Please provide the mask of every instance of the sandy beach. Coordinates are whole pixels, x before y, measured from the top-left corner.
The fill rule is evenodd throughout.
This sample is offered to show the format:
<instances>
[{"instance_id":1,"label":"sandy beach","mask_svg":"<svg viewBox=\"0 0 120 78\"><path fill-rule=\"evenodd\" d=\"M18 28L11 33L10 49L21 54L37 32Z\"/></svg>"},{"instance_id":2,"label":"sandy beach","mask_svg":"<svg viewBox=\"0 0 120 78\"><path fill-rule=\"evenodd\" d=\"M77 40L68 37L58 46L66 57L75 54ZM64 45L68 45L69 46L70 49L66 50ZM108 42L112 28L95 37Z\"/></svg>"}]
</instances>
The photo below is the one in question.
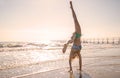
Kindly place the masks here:
<instances>
[{"instance_id":1,"label":"sandy beach","mask_svg":"<svg viewBox=\"0 0 120 78\"><path fill-rule=\"evenodd\" d=\"M77 69L78 69L78 66L76 66L72 69L74 69L73 76L70 76L72 75L68 72L69 68L70 67L64 68L60 68L56 69L56 67L53 71L52 69L48 71L40 72L32 73L24 75L13 77L14 78L39 78L37 77L42 78L120 78L120 61L119 63L120 56L109 56L109 55L105 57L104 58L104 54L102 57L97 57L93 59L88 59L86 60L90 61L88 65L87 62L85 65L85 60L83 57L83 70L82 77L80 77L80 75ZM106 50L104 51L109 51L117 53L114 51L118 51L116 49L115 50L113 49L111 50ZM77 61L77 60L73 63L75 64ZM118 50L119 52L120 51L119 48ZM92 63L93 62L95 63ZM91 63L93 64L90 64Z\"/></svg>"},{"instance_id":2,"label":"sandy beach","mask_svg":"<svg viewBox=\"0 0 120 78\"><path fill-rule=\"evenodd\" d=\"M42 78L119 78L120 76L119 72L120 74L120 72L105 71L104 70L103 71L101 67L98 69L95 68L97 67L93 67L93 68L84 69L86 70L84 71L80 74L77 70L74 70L73 73L68 72L68 69L70 68L65 68L53 70L44 72L37 73L33 73L19 76L13 77L11 78L39 78L37 77ZM78 67L73 67L76 68ZM108 68L110 68L109 66Z\"/></svg>"}]
</instances>

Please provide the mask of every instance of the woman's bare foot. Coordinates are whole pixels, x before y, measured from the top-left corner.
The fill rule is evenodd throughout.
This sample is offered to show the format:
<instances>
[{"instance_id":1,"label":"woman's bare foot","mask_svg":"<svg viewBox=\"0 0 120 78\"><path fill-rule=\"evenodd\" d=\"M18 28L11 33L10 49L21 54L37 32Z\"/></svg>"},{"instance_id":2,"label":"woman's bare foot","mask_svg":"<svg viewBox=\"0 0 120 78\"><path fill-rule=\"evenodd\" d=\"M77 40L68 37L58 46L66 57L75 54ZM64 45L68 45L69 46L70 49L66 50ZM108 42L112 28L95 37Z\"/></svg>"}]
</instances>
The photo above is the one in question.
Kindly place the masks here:
<instances>
[{"instance_id":1,"label":"woman's bare foot","mask_svg":"<svg viewBox=\"0 0 120 78\"><path fill-rule=\"evenodd\" d=\"M63 50L62 48L63 53L65 53L67 48L67 44L64 44Z\"/></svg>"}]
</instances>

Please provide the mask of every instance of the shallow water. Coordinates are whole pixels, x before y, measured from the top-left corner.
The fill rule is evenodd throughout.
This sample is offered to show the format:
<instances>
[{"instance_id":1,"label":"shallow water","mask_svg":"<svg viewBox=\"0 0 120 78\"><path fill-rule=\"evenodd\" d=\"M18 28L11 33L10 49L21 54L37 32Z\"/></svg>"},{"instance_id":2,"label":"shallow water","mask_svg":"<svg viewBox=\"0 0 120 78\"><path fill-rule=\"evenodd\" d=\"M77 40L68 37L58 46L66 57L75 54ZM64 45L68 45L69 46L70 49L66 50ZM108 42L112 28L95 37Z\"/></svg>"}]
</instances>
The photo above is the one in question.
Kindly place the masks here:
<instances>
[{"instance_id":1,"label":"shallow water","mask_svg":"<svg viewBox=\"0 0 120 78\"><path fill-rule=\"evenodd\" d=\"M16 47L11 47L6 47L7 44L8 46L8 43L5 42L3 47L0 48L0 77L3 78L7 78L19 75L35 72L41 72L53 69L66 67L70 66L68 64L68 59L71 45L70 47L69 45L67 52L64 54L63 55L61 48L62 50L63 42L59 42L39 43L19 43L11 43L9 41L9 45L11 44L11 46L13 45L12 44ZM83 67L88 68L86 67L99 66L113 66L108 70L120 71L119 69L120 63L120 45L113 44L115 45L109 44L83 44L83 47L81 52L83 61ZM78 61L76 58L74 62L73 61L73 66L78 66ZM15 45L19 45L17 44L22 45L22 47L20 46L17 47ZM118 66L118 68L114 68L114 66L117 66Z\"/></svg>"}]
</instances>

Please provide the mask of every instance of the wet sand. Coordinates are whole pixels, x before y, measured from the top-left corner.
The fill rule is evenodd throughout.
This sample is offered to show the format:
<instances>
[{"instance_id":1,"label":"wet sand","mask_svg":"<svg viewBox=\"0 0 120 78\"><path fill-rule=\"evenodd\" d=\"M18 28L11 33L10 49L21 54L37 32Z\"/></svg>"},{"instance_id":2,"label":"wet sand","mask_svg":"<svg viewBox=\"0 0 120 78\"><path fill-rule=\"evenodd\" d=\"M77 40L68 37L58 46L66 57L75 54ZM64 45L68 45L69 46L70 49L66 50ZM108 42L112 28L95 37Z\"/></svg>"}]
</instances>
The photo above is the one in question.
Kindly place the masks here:
<instances>
[{"instance_id":1,"label":"wet sand","mask_svg":"<svg viewBox=\"0 0 120 78\"><path fill-rule=\"evenodd\" d=\"M110 70L112 71L108 71L104 68L106 68L106 66L100 67L95 67L97 66L90 68L85 69L87 68L84 68L84 70L81 75L77 69L77 67L74 67L74 69L73 73L70 73L68 72L69 68L65 68L53 70L44 72L30 73L31 74L22 75L14 77L12 78L120 78L120 71L114 71ZM107 66L108 69L112 68L110 67L112 66Z\"/></svg>"},{"instance_id":2,"label":"wet sand","mask_svg":"<svg viewBox=\"0 0 120 78\"><path fill-rule=\"evenodd\" d=\"M12 77L15 78L38 78L36 77L45 78L91 78L90 75L85 72L81 72L81 73L77 70L72 71L74 72L68 72L68 68L61 68L63 69L58 69L45 72L40 73L36 73L30 74L20 76ZM75 66L74 68L76 68Z\"/></svg>"},{"instance_id":3,"label":"wet sand","mask_svg":"<svg viewBox=\"0 0 120 78\"><path fill-rule=\"evenodd\" d=\"M85 58L84 54L83 57L83 76L81 78L120 78L120 50L119 48L115 48L113 49L103 50L96 53L95 52L93 53L89 53L89 58ZM76 58L73 62L73 68L74 72L73 73L73 77L71 77L71 74L67 72L69 70L68 59L63 59L65 60L59 60L54 63L52 63L52 62L47 65L43 65L45 66L42 68L46 68L42 70L41 71L29 73L15 76L12 78L80 78L80 76L79 72L77 71L78 67L78 61ZM53 67L50 67L51 66Z\"/></svg>"}]
</instances>

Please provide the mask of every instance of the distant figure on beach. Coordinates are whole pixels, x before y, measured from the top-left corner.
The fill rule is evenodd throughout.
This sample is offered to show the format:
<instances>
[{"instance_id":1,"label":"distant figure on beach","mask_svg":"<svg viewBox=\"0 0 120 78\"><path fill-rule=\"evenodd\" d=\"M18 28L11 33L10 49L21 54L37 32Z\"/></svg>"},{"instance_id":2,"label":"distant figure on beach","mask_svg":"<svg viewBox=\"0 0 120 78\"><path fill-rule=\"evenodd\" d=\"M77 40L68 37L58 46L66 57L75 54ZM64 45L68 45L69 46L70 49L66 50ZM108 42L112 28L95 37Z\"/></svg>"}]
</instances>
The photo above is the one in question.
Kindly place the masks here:
<instances>
[{"instance_id":1,"label":"distant figure on beach","mask_svg":"<svg viewBox=\"0 0 120 78\"><path fill-rule=\"evenodd\" d=\"M69 41L65 44L64 45L63 50L62 48L63 52L64 53L65 53L68 45L69 43L73 43L73 46L72 46L69 58L69 64L70 68L69 72L72 72L72 67L71 63L73 59L77 56L79 59L79 69L81 72L82 68L82 60L80 52L82 47L81 44L81 28L76 16L76 15L73 8L72 1L70 1L70 8L71 8L74 21L75 27L75 31L72 36L70 40L67 40Z\"/></svg>"}]
</instances>

